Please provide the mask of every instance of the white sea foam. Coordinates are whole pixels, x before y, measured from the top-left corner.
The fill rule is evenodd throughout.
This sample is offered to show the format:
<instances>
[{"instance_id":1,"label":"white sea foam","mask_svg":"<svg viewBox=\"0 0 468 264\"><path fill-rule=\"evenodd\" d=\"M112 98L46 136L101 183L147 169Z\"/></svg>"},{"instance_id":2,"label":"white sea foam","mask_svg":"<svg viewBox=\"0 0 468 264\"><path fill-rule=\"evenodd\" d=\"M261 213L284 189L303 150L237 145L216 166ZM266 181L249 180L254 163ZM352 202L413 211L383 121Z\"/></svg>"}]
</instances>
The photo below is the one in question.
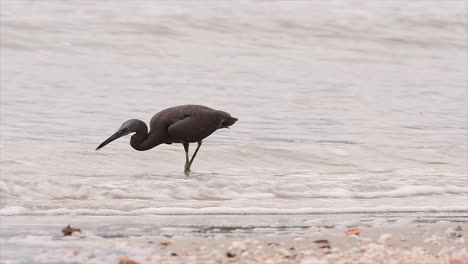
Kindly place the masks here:
<instances>
[{"instance_id":1,"label":"white sea foam","mask_svg":"<svg viewBox=\"0 0 468 264\"><path fill-rule=\"evenodd\" d=\"M441 185L437 186L427 185L415 185L393 186L394 184L383 184L377 185L371 190L366 190L355 184L339 184L343 187L335 187L331 185L322 183L314 184L302 184L295 179L290 182L285 182L281 178L268 181L262 179L254 180L232 181L228 178L214 178L207 181L190 181L176 184L148 180L141 180L133 182L125 181L114 181L92 186L86 183L82 185L69 185L68 182L58 181L41 182L36 184L11 182L0 182L0 189L4 195L18 196L25 195L39 199L59 200L64 199L87 199L97 198L124 199L174 199L181 200L185 199L196 200L234 200L238 199L311 198L351 198L362 199L412 197L438 195L449 195L462 196L468 194L468 187L453 185Z\"/></svg>"},{"instance_id":2,"label":"white sea foam","mask_svg":"<svg viewBox=\"0 0 468 264\"><path fill-rule=\"evenodd\" d=\"M290 192L280 193L281 196L314 198L350 198L369 199L387 197L391 197L395 198L400 197L423 196L430 195L442 195L446 194L461 195L468 194L468 188L456 186L426 186L404 186L394 189L382 191L374 191L368 192L356 191L352 191L341 188L334 188L314 190L303 192Z\"/></svg>"},{"instance_id":3,"label":"white sea foam","mask_svg":"<svg viewBox=\"0 0 468 264\"><path fill-rule=\"evenodd\" d=\"M46 210L29 210L20 206L8 206L0 210L0 215L6 216L19 215L100 215L104 216L119 215L212 215L220 214L225 215L263 215L304 214L333 214L356 213L392 213L415 212L467 212L468 206L450 206L444 207L422 206L408 206L404 207L392 206L380 206L371 208L361 207L353 207L338 209L316 208L300 208L294 209L247 207L240 208L226 207L187 208L168 207L154 208L146 208L126 211L109 209L77 209L61 208Z\"/></svg>"},{"instance_id":4,"label":"white sea foam","mask_svg":"<svg viewBox=\"0 0 468 264\"><path fill-rule=\"evenodd\" d=\"M0 182L0 191L4 193L11 193L11 192L8 187L8 186L5 182L1 181Z\"/></svg>"},{"instance_id":5,"label":"white sea foam","mask_svg":"<svg viewBox=\"0 0 468 264\"><path fill-rule=\"evenodd\" d=\"M6 216L13 215L25 215L31 212L31 211L23 207L19 206L7 206L5 207L0 209L0 215Z\"/></svg>"}]
</instances>

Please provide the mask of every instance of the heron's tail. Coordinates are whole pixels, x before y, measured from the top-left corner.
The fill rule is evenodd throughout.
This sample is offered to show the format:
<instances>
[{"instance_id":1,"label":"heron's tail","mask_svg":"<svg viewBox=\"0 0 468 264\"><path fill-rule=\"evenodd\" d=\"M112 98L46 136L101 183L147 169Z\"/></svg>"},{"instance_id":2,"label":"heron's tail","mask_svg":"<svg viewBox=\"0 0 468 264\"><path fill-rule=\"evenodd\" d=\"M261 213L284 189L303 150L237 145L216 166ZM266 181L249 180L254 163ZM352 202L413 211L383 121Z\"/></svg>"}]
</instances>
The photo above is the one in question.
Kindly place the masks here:
<instances>
[{"instance_id":1,"label":"heron's tail","mask_svg":"<svg viewBox=\"0 0 468 264\"><path fill-rule=\"evenodd\" d=\"M238 119L233 117L229 117L223 121L221 125L221 128L227 128L232 125L238 121Z\"/></svg>"}]
</instances>

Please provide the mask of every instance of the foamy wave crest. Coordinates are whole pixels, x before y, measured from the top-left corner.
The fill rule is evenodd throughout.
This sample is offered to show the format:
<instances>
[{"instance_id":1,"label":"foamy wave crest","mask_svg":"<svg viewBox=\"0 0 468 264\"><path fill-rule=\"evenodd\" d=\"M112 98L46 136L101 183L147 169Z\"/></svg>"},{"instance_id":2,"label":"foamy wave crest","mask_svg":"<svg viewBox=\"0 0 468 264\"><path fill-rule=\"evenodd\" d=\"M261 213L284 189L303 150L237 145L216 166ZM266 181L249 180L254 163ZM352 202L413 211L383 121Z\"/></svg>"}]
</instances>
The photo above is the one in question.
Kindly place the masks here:
<instances>
[{"instance_id":1,"label":"foamy wave crest","mask_svg":"<svg viewBox=\"0 0 468 264\"><path fill-rule=\"evenodd\" d=\"M146 208L128 211L109 209L76 209L62 208L46 210L32 210L19 206L8 206L0 209L0 216L25 215L279 215L318 214L332 214L355 213L392 213L415 212L466 212L468 207L464 206L449 206L444 208L432 206L410 206L406 207L386 206L382 206L370 208L364 207L352 207L340 209L316 208L302 208L294 209L272 208L248 207L241 208L225 207L186 208L182 207L174 207Z\"/></svg>"},{"instance_id":2,"label":"foamy wave crest","mask_svg":"<svg viewBox=\"0 0 468 264\"><path fill-rule=\"evenodd\" d=\"M356 192L341 188L335 188L315 190L300 192L281 192L277 194L278 196L289 197L318 198L352 198L365 199L382 198L387 197L392 198L416 196L433 195L441 195L445 194L460 195L468 194L468 188L450 185L444 186L424 186L426 185L418 186L411 185L409 186L403 186L399 188L391 190L367 192Z\"/></svg>"}]
</instances>

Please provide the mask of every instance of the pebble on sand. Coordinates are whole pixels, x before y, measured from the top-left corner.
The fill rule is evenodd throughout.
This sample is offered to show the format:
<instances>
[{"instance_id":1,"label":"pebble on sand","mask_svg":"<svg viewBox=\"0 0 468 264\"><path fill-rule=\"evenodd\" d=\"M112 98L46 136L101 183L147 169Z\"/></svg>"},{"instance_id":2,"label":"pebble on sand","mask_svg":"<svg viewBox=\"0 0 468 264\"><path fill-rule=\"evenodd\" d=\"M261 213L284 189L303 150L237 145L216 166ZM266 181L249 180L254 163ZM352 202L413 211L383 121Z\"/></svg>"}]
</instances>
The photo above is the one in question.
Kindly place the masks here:
<instances>
[{"instance_id":1,"label":"pebble on sand","mask_svg":"<svg viewBox=\"0 0 468 264\"><path fill-rule=\"evenodd\" d=\"M331 248L330 242L327 240L315 240L314 243L316 243L318 247L324 249L322 248L327 248L327 249Z\"/></svg>"},{"instance_id":2,"label":"pebble on sand","mask_svg":"<svg viewBox=\"0 0 468 264\"><path fill-rule=\"evenodd\" d=\"M170 245L171 245L172 242L167 240L165 241L161 241L160 244L161 246L166 247Z\"/></svg>"},{"instance_id":3,"label":"pebble on sand","mask_svg":"<svg viewBox=\"0 0 468 264\"><path fill-rule=\"evenodd\" d=\"M74 232L81 233L81 229L79 228L72 227L69 225L65 227L61 230L64 236L71 236Z\"/></svg>"},{"instance_id":4,"label":"pebble on sand","mask_svg":"<svg viewBox=\"0 0 468 264\"><path fill-rule=\"evenodd\" d=\"M139 263L126 256L121 256L123 257L119 257L117 261L117 264L139 264Z\"/></svg>"}]
</instances>

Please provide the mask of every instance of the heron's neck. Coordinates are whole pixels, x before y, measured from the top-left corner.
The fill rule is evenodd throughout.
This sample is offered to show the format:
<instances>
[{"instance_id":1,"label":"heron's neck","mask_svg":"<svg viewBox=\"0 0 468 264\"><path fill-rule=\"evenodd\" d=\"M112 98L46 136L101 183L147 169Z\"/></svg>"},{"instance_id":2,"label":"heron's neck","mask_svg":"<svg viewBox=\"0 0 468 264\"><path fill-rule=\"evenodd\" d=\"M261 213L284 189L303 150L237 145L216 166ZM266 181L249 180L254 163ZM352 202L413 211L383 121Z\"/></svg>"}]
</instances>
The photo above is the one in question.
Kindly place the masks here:
<instances>
[{"instance_id":1,"label":"heron's neck","mask_svg":"<svg viewBox=\"0 0 468 264\"><path fill-rule=\"evenodd\" d=\"M138 120L138 125L134 135L131 137L130 144L135 150L142 151L147 150L155 146L151 144L147 126L143 121Z\"/></svg>"}]
</instances>

